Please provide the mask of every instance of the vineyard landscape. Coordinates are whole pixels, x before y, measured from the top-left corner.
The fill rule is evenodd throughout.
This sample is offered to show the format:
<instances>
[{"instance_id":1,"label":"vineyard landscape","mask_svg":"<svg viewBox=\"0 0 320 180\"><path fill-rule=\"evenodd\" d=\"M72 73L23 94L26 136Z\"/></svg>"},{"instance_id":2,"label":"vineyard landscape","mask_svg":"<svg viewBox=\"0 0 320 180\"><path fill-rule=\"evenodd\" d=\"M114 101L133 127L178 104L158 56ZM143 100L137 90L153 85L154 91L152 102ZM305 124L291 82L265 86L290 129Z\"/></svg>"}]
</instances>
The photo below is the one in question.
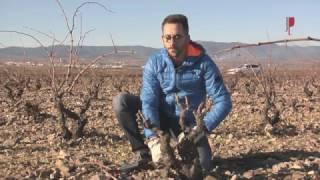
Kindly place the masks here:
<instances>
[{"instance_id":1,"label":"vineyard landscape","mask_svg":"<svg viewBox=\"0 0 320 180\"><path fill-rule=\"evenodd\" d=\"M78 114L85 105L86 100L91 97L90 105L84 114L87 120L81 137L65 138L59 121L59 115L52 92L52 83L49 71L50 66L16 66L1 64L1 98L0 135L1 177L17 179L26 178L50 178L55 179L63 177L68 179L87 178L107 179L112 177L117 178L121 177L118 170L122 162L133 156L126 138L119 127L112 109L112 98L120 92L125 91L138 95L140 90L142 69L132 68L92 68L85 72L77 81L71 93L64 97L63 104L69 109ZM214 153L213 163L215 168L211 171L211 176L217 179L244 179L248 178L287 179L318 179L320 161L319 150L320 144L319 140L320 126L319 122L320 112L320 83L318 77L320 73L320 66L316 63L297 65L281 65L275 64L262 74L252 75L223 75L232 97L233 109L230 115L224 120L220 126L209 135L210 144ZM265 129L268 122L263 118L266 98L263 88L263 81L267 83L267 89L272 83L274 94L274 108L279 111L279 121L272 125L271 131ZM167 178L167 174L158 169L137 169L128 175L129 179ZM56 77L57 83L63 81L66 67L56 68ZM66 118L66 124L71 130L77 122L70 118ZM223 73L230 65L217 62ZM268 81L265 77L272 77L272 82ZM94 90L96 95L89 94ZM74 72L80 71L73 68ZM69 76L75 77L76 73Z\"/></svg>"},{"instance_id":2,"label":"vineyard landscape","mask_svg":"<svg viewBox=\"0 0 320 180\"><path fill-rule=\"evenodd\" d=\"M219 126L207 135L213 153L212 168L209 172L202 172L196 159L194 143L188 142L179 144L175 138L159 133L162 153L164 161L157 164L151 162L125 169L122 166L135 158L127 138L120 127L112 106L114 97L120 93L129 93L139 96L141 88L144 65L149 56L160 49L141 45L119 46L114 43L115 39L110 32L111 46L85 45L84 40L90 31L82 31L82 16L80 12L86 5L95 5L110 14L114 12L99 2L82 2L69 17L60 0L55 1L59 11L58 15L65 24L67 31L64 40L58 40L51 34L27 27L32 33L26 33L18 29L6 30L0 28L0 34L29 38L36 43L37 47L7 47L0 42L0 179L88 179L92 180L115 179L202 179L210 180L231 179L283 179L287 180L306 179L320 179L320 47L316 45L308 46L290 46L293 41L311 41L316 43L320 40L315 37L295 38L253 43L198 41L218 66L232 99L232 110ZM194 114L197 125L201 124L208 107L204 106L205 112L201 109ZM138 112L137 117L141 132L150 125ZM245 71L231 70L238 67L257 67L257 70L249 68ZM195 157L183 164L181 159L190 155ZM50 44L42 43L42 35L51 40ZM204 105L214 106L215 102L205 101ZM186 151L178 152L179 147Z\"/></svg>"}]
</instances>

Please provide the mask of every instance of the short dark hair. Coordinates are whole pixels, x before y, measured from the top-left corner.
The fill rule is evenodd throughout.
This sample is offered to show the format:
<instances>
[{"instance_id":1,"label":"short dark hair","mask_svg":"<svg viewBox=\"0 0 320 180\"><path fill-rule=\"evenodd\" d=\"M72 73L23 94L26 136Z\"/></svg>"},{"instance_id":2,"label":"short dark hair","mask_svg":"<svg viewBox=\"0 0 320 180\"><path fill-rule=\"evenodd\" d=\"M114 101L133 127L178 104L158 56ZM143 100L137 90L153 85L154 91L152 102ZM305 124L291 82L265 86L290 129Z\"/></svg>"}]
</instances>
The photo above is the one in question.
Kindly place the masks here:
<instances>
[{"instance_id":1,"label":"short dark hair","mask_svg":"<svg viewBox=\"0 0 320 180\"><path fill-rule=\"evenodd\" d=\"M162 25L162 31L164 26L164 25L169 23L173 23L180 24L182 25L186 33L189 34L189 31L188 20L186 16L182 14L172 14L170 15L169 15L163 20Z\"/></svg>"}]
</instances>

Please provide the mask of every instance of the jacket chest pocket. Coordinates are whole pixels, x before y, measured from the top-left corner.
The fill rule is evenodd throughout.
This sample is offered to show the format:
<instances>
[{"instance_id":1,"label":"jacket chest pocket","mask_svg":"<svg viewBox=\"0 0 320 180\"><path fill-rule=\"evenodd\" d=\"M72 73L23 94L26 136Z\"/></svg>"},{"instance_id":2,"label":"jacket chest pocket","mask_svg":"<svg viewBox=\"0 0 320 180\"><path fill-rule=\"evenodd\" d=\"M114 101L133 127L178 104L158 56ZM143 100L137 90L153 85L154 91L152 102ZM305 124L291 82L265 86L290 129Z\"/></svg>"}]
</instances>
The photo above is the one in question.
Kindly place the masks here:
<instances>
[{"instance_id":1,"label":"jacket chest pocket","mask_svg":"<svg viewBox=\"0 0 320 180\"><path fill-rule=\"evenodd\" d=\"M172 77L171 73L167 72L160 72L162 73L158 73L157 78L159 81L160 85L163 89L169 86L171 81L173 80Z\"/></svg>"},{"instance_id":2,"label":"jacket chest pocket","mask_svg":"<svg viewBox=\"0 0 320 180\"><path fill-rule=\"evenodd\" d=\"M179 74L179 81L178 79L177 84L178 88L187 91L201 88L202 80L201 76L200 75L200 70L189 70L184 72L183 72Z\"/></svg>"}]
</instances>

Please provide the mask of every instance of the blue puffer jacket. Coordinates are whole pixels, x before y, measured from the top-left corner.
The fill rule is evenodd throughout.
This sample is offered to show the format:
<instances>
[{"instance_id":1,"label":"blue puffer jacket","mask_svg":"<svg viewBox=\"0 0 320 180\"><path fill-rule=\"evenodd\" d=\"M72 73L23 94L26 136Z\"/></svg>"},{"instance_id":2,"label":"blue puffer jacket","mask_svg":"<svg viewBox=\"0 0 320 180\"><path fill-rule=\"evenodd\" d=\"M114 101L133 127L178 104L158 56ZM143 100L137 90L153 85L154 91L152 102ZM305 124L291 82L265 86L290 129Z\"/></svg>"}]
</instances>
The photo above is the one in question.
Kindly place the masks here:
<instances>
[{"instance_id":1,"label":"blue puffer jacket","mask_svg":"<svg viewBox=\"0 0 320 180\"><path fill-rule=\"evenodd\" d=\"M214 104L211 109L204 118L206 128L210 131L217 127L220 122L228 115L232 107L231 98L224 84L220 73L217 67L210 57L205 52L201 46L191 41L188 46L187 57L181 66L175 69L166 49L161 49L160 52L151 56L144 67L142 88L141 91L140 98L142 102L142 111L145 118L150 120L152 124L160 126L161 113L165 113L166 116L178 120L180 111L179 107L176 103L175 98L175 94L177 94L182 103L184 101L184 97L187 96L192 110L197 109L200 103L205 99L207 95L213 100ZM187 116L186 121L190 126L196 123L191 111ZM146 137L149 137L155 133L150 130L145 128L144 130Z\"/></svg>"}]
</instances>

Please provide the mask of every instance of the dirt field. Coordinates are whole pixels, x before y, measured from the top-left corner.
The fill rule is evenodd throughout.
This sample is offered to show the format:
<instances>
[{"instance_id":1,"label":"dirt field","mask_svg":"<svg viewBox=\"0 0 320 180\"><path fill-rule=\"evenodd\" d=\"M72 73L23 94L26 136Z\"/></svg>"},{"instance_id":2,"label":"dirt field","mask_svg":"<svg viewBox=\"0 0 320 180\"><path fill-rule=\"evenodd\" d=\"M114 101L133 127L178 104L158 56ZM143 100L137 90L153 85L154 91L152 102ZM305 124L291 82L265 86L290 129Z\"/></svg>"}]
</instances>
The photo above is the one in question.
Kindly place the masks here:
<instances>
[{"instance_id":1,"label":"dirt field","mask_svg":"<svg viewBox=\"0 0 320 180\"><path fill-rule=\"evenodd\" d=\"M174 173L169 175L158 169L149 168L136 170L126 175L120 176L119 167L123 161L131 159L133 156L126 138L119 127L111 106L113 96L125 90L138 95L141 81L141 72L130 70L119 70L95 69L88 72L78 81L72 94L65 97L64 102L68 108L77 111L91 83L102 78L103 82L99 90L97 99L92 102L86 114L89 123L84 127L84 137L75 139L65 140L62 136L58 119L58 114L53 102L50 77L45 68L12 67L2 66L0 72L0 81L1 85L0 94L0 177L10 179L57 179L61 178L74 179L180 179ZM232 93L233 109L229 116L208 136L214 155L213 162L214 167L206 179L320 179L320 173L320 71L320 65L317 64L308 68L296 66L282 70L278 69L272 73L276 100L275 104L280 113L279 115L280 121L269 130L265 130L266 124L263 120L262 116L265 100L265 95L261 85L253 76L241 76L237 79L233 77L224 75L225 82ZM19 80L30 76L29 86L23 87L22 95L18 96L19 90L13 83L10 87L18 98L10 98L6 85L15 78ZM25 105L26 100L38 105L41 116L36 118L26 112ZM305 88L312 92L308 97ZM64 73L63 68L57 75ZM72 127L70 118L67 123Z\"/></svg>"}]
</instances>

